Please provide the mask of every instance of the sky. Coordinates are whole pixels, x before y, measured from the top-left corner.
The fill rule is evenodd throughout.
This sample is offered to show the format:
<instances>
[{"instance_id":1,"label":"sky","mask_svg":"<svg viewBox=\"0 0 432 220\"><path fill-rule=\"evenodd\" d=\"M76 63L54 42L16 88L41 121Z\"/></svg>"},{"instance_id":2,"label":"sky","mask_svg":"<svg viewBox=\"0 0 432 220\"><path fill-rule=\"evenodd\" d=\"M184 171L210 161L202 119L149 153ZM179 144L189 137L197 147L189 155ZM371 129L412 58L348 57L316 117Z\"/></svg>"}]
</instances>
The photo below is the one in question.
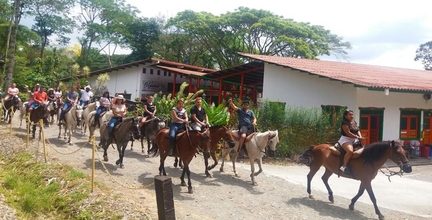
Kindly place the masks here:
<instances>
[{"instance_id":1,"label":"sky","mask_svg":"<svg viewBox=\"0 0 432 220\"><path fill-rule=\"evenodd\" d=\"M432 40L432 14L429 7L418 0L407 1L371 0L354 1L338 0L284 0L220 0L216 1L180 0L174 0L154 1L145 3L141 0L126 0L127 3L136 7L141 11L141 15L145 17L165 16L166 18L173 17L179 12L186 10L191 10L199 12L203 11L218 15L228 12L232 12L242 6L250 8L267 10L275 14L301 22L308 22L314 25L320 25L351 43L352 49L348 51L349 60L339 59L333 56L324 56L319 59L336 61L418 69L424 69L420 61L414 61L415 52L419 45Z\"/></svg>"}]
</instances>

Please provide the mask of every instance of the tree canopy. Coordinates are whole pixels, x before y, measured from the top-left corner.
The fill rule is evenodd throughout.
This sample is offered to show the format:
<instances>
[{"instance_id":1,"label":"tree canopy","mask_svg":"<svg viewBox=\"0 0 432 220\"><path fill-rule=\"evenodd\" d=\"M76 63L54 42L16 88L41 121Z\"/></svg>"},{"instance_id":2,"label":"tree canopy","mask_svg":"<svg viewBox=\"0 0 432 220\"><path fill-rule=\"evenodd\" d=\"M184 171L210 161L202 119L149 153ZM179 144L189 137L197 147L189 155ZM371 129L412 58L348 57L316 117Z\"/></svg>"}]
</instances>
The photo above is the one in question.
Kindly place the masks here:
<instances>
[{"instance_id":1,"label":"tree canopy","mask_svg":"<svg viewBox=\"0 0 432 220\"><path fill-rule=\"evenodd\" d=\"M416 55L414 59L416 61L421 61L426 71L427 70L432 70L432 41L430 41L420 45L418 49L416 51Z\"/></svg>"}]
</instances>

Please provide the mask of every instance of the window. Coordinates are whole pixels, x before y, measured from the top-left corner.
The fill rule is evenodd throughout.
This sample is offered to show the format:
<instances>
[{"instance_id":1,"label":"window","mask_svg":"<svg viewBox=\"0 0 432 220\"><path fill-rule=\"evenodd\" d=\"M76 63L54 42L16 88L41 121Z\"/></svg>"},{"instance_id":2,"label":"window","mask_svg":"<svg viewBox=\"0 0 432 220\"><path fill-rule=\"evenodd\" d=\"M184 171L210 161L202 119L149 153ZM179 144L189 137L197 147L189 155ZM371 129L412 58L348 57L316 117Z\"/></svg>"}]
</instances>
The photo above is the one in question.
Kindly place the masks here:
<instances>
[{"instance_id":1,"label":"window","mask_svg":"<svg viewBox=\"0 0 432 220\"><path fill-rule=\"evenodd\" d=\"M420 110L414 111L408 111L402 110L401 112L400 127L400 138L403 139L419 139L420 137L420 122L419 124L421 112Z\"/></svg>"},{"instance_id":2,"label":"window","mask_svg":"<svg viewBox=\"0 0 432 220\"><path fill-rule=\"evenodd\" d=\"M160 75L160 70L157 70L157 75Z\"/></svg>"},{"instance_id":3,"label":"window","mask_svg":"<svg viewBox=\"0 0 432 220\"><path fill-rule=\"evenodd\" d=\"M169 71L168 76L171 77L171 72L170 73Z\"/></svg>"},{"instance_id":4,"label":"window","mask_svg":"<svg viewBox=\"0 0 432 220\"><path fill-rule=\"evenodd\" d=\"M164 72L164 76L167 76L167 72L165 70Z\"/></svg>"},{"instance_id":5,"label":"window","mask_svg":"<svg viewBox=\"0 0 432 220\"><path fill-rule=\"evenodd\" d=\"M152 69L150 69L150 74L153 75L154 70Z\"/></svg>"},{"instance_id":6,"label":"window","mask_svg":"<svg viewBox=\"0 0 432 220\"><path fill-rule=\"evenodd\" d=\"M143 72L145 75L146 71L146 68L143 68Z\"/></svg>"}]
</instances>

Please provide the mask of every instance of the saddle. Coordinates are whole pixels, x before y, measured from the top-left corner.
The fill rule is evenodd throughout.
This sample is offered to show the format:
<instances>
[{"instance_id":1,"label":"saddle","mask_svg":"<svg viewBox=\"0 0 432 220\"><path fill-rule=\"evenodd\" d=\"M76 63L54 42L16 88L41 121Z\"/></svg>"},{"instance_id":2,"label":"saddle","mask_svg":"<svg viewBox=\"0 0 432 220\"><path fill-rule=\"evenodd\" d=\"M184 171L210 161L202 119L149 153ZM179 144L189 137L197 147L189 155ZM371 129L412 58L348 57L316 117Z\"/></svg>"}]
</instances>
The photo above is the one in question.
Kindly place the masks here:
<instances>
[{"instance_id":1,"label":"saddle","mask_svg":"<svg viewBox=\"0 0 432 220\"><path fill-rule=\"evenodd\" d=\"M335 143L334 145L329 148L332 154L337 155L335 156L340 156L342 159L343 161L343 158L346 153L345 151L339 143ZM359 157L362 153L364 149L364 145L360 142L355 142L353 146L354 147L352 159L355 159Z\"/></svg>"},{"instance_id":2,"label":"saddle","mask_svg":"<svg viewBox=\"0 0 432 220\"><path fill-rule=\"evenodd\" d=\"M186 133L186 129L185 131L186 128L180 128L176 133L176 137L175 139L176 141L183 137ZM169 131L168 129L166 133L165 131L165 137L169 139L170 138L169 135Z\"/></svg>"}]
</instances>

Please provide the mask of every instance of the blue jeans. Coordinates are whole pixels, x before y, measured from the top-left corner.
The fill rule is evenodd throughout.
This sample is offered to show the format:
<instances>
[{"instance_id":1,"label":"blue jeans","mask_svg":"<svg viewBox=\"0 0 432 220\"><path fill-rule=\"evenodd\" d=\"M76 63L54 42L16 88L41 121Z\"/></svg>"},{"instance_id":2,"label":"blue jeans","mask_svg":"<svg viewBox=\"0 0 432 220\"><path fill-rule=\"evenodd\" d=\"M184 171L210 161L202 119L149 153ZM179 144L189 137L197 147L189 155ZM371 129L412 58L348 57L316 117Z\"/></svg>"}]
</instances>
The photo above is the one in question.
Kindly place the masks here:
<instances>
[{"instance_id":1,"label":"blue jeans","mask_svg":"<svg viewBox=\"0 0 432 220\"><path fill-rule=\"evenodd\" d=\"M39 103L35 102L34 102L28 107L31 109L33 109L39 106Z\"/></svg>"},{"instance_id":2,"label":"blue jeans","mask_svg":"<svg viewBox=\"0 0 432 220\"><path fill-rule=\"evenodd\" d=\"M170 146L173 146L175 142L175 138L178 130L183 126L185 125L182 123L172 123L170 126L169 136L170 138L169 142Z\"/></svg>"},{"instance_id":3,"label":"blue jeans","mask_svg":"<svg viewBox=\"0 0 432 220\"><path fill-rule=\"evenodd\" d=\"M109 135L111 135L115 126L115 123L116 125L117 121L123 119L120 117L115 117L117 116L113 117L110 119L108 126L109 124Z\"/></svg>"},{"instance_id":4,"label":"blue jeans","mask_svg":"<svg viewBox=\"0 0 432 220\"><path fill-rule=\"evenodd\" d=\"M62 110L60 116L60 120L64 120L65 115L65 111L73 104L69 102L64 102L64 104L62 108Z\"/></svg>"},{"instance_id":5,"label":"blue jeans","mask_svg":"<svg viewBox=\"0 0 432 220\"><path fill-rule=\"evenodd\" d=\"M96 111L94 118L95 123L97 123L99 119L99 115L100 116L102 112L106 111L107 108L102 106L99 106Z\"/></svg>"},{"instance_id":6,"label":"blue jeans","mask_svg":"<svg viewBox=\"0 0 432 220\"><path fill-rule=\"evenodd\" d=\"M90 102L91 101L87 101L79 100L79 105L83 107L89 104Z\"/></svg>"}]
</instances>

